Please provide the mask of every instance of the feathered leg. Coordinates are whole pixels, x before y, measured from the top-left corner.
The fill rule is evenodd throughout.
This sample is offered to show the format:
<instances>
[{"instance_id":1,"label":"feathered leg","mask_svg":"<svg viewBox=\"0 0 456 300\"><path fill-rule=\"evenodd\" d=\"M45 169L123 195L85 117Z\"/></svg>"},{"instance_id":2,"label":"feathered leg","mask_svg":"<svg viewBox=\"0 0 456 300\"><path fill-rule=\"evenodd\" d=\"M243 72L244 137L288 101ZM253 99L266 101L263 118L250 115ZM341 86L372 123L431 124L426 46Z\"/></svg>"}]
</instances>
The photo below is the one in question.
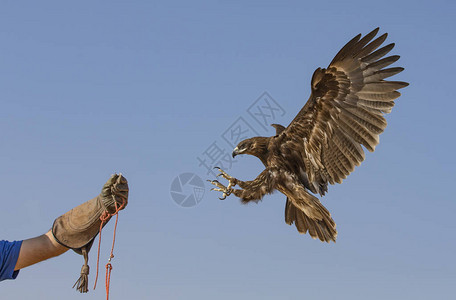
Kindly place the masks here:
<instances>
[{"instance_id":1,"label":"feathered leg","mask_svg":"<svg viewBox=\"0 0 456 300\"><path fill-rule=\"evenodd\" d=\"M275 168L267 168L257 176L257 178L251 181L242 181L238 179L232 177L228 175L220 169L218 170L222 173L218 174L229 181L229 185L226 187L216 180L210 181L213 184L217 186L217 188L213 188L212 190L220 191L224 193L221 199L223 199L228 196L232 193L241 199L242 203L247 203L251 201L259 201L264 195L272 193L275 189L277 177L279 173ZM231 187L237 185L242 189L234 189Z\"/></svg>"}]
</instances>

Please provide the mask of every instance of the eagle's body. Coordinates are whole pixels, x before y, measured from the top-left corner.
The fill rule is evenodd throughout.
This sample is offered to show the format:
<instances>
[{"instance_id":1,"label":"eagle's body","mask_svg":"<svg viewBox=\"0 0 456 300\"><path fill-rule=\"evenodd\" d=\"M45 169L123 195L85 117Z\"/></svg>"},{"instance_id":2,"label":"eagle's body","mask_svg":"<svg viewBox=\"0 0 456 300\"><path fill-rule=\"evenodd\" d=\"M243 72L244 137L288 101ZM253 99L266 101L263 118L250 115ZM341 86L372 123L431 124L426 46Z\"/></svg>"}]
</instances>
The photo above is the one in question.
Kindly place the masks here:
<instances>
[{"instance_id":1,"label":"eagle's body","mask_svg":"<svg viewBox=\"0 0 456 300\"><path fill-rule=\"evenodd\" d=\"M386 39L386 33L372 41L378 31L378 28L361 39L361 35L357 36L344 46L335 57L327 69L317 69L312 77L310 98L288 127L276 124L271 125L276 128L276 135L272 137L255 137L240 142L233 152L233 156L240 154L249 154L258 157L266 167L254 181L241 181L232 177L221 171L221 175L231 183L226 187L217 181L212 181L225 196L233 193L245 203L259 200L266 194L278 190L287 196L285 212L285 220L290 226L294 222L300 234L308 232L313 237L328 242L336 239L337 233L334 222L327 210L313 194L324 195L329 184L340 183L364 160L364 152L361 145L373 152L379 141L378 136L386 127L386 121L383 115L390 112L395 100L401 94L396 90L409 85L405 82L387 81L383 79L401 72L403 68L384 68L398 60L400 56L390 56L382 59L395 45L391 44L376 50ZM239 185L240 189L232 189L234 185Z\"/></svg>"}]
</instances>

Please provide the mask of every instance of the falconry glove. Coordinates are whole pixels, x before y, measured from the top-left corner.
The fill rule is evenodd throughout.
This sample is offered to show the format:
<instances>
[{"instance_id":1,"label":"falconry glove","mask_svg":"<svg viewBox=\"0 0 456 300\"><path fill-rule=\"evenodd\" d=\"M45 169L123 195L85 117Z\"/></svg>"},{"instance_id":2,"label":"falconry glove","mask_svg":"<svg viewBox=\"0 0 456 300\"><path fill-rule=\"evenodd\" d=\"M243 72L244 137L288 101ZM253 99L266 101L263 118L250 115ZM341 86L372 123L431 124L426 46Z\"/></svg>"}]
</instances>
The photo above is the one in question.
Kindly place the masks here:
<instances>
[{"instance_id":1,"label":"falconry glove","mask_svg":"<svg viewBox=\"0 0 456 300\"><path fill-rule=\"evenodd\" d=\"M116 211L124 209L128 202L128 194L129 190L127 180L120 174L113 174L103 187L100 194L96 197L74 208L55 220L52 229L52 233L57 242L64 246L73 250L77 253L84 256L85 262L81 270L81 275L79 279L75 284L81 293L88 291L88 276L89 272L88 259L88 254L95 238L99 232L101 227L105 225Z\"/></svg>"}]
</instances>

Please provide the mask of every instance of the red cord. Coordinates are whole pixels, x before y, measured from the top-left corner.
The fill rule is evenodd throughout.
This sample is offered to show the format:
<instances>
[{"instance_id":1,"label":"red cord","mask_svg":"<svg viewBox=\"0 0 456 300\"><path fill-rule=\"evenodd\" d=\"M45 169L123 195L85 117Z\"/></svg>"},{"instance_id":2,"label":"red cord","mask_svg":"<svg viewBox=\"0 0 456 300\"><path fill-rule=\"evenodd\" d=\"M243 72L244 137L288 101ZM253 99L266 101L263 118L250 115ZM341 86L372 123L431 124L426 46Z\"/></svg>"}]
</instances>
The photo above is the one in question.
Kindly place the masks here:
<instances>
[{"instance_id":1,"label":"red cord","mask_svg":"<svg viewBox=\"0 0 456 300\"><path fill-rule=\"evenodd\" d=\"M110 263L107 263L106 266L106 297L107 300L109 299L109 289L110 281L112 266Z\"/></svg>"},{"instance_id":2,"label":"red cord","mask_svg":"<svg viewBox=\"0 0 456 300\"><path fill-rule=\"evenodd\" d=\"M109 219L110 215L107 211L104 211L102 215L100 217L101 222L100 226L99 235L98 249L97 254L97 261L96 276L94 286L94 291L96 288L99 270L99 260L100 256L101 238L101 234L103 226L104 223Z\"/></svg>"},{"instance_id":3,"label":"red cord","mask_svg":"<svg viewBox=\"0 0 456 300\"><path fill-rule=\"evenodd\" d=\"M96 277L94 285L94 291L96 288L97 283L99 268L100 247L101 245L101 234L103 226L112 216L116 215L116 219L114 229L112 246L109 259L106 265L106 292L107 300L109 299L109 291L111 274L112 266L110 262L112 258L114 258L113 252L115 243L116 232L118 220L118 212L125 207L125 199L119 207L115 200L115 212L111 214L107 211L104 211L100 218L101 221L99 235L98 251L97 258L97 268Z\"/></svg>"}]
</instances>

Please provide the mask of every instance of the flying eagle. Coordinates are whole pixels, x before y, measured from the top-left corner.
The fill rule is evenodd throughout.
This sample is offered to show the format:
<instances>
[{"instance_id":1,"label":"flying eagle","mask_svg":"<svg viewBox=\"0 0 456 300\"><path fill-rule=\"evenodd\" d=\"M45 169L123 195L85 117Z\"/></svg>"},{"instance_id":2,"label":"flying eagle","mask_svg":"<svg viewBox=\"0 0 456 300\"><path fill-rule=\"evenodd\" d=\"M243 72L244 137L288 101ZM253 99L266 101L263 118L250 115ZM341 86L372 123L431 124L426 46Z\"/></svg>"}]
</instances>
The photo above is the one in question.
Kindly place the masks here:
<instances>
[{"instance_id":1,"label":"flying eagle","mask_svg":"<svg viewBox=\"0 0 456 300\"><path fill-rule=\"evenodd\" d=\"M403 71L401 67L385 68L400 59L398 55L383 57L394 48L394 42L378 49L388 37L386 33L374 39L380 29L377 28L363 37L359 34L347 43L337 54L326 69L318 68L312 76L310 98L288 127L276 124L271 125L276 128L276 135L271 137L254 137L241 141L234 149L232 155L249 154L258 157L266 167L253 181L242 181L232 177L219 168L220 175L230 183L226 186L215 180L209 181L217 187L211 190L223 191L222 200L232 193L244 203L261 200L263 196L278 190L287 196L285 211L285 222L290 225L294 223L298 231L303 234L308 231L312 238L327 242L335 241L337 236L336 225L329 212L313 194L325 195L329 184L341 183L365 158L363 146L372 153L379 142L379 136L388 125L383 114L390 113L396 99L400 96L398 89L408 86L406 82L384 80ZM234 189L237 184L241 189Z\"/></svg>"}]
</instances>

